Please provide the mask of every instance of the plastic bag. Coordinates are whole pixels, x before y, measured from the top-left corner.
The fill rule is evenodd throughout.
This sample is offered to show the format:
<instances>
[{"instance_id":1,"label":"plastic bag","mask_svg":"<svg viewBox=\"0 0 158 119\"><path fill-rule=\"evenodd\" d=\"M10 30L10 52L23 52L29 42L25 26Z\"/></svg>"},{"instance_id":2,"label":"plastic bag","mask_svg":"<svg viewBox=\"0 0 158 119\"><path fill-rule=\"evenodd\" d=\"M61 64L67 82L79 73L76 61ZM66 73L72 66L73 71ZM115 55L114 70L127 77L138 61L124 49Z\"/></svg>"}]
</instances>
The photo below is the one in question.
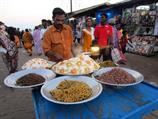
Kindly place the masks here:
<instances>
[{"instance_id":1,"label":"plastic bag","mask_svg":"<svg viewBox=\"0 0 158 119\"><path fill-rule=\"evenodd\" d=\"M118 50L120 49L114 48L113 48L111 52L112 59L114 63L126 63L127 61L126 57L125 56L122 52L123 51Z\"/></svg>"}]
</instances>

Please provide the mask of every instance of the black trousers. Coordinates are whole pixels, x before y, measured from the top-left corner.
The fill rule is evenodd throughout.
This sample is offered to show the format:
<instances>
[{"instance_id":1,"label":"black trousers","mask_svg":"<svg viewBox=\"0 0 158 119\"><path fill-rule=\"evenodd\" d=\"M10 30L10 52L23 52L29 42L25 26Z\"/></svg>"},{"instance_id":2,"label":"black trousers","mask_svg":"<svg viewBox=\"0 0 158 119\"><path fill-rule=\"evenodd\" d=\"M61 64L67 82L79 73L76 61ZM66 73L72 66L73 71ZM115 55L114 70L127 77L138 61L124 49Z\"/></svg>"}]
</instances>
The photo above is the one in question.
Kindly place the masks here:
<instances>
[{"instance_id":1,"label":"black trousers","mask_svg":"<svg viewBox=\"0 0 158 119\"><path fill-rule=\"evenodd\" d=\"M110 60L112 60L111 53L111 48L102 48L100 51L100 57L103 56L103 61Z\"/></svg>"}]
</instances>

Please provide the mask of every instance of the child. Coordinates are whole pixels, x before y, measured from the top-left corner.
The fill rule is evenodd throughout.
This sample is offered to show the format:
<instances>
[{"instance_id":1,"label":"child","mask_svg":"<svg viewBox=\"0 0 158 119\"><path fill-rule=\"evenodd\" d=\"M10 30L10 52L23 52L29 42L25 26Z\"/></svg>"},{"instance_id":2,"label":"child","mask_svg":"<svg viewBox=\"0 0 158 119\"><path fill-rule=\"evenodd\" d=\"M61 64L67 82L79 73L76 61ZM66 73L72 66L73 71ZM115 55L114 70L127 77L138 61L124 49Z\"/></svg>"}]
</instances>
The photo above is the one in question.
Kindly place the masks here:
<instances>
[{"instance_id":1,"label":"child","mask_svg":"<svg viewBox=\"0 0 158 119\"><path fill-rule=\"evenodd\" d=\"M82 52L82 46L78 43L76 43L74 44L72 50L73 48L73 56L75 56L75 57L81 54Z\"/></svg>"}]
</instances>

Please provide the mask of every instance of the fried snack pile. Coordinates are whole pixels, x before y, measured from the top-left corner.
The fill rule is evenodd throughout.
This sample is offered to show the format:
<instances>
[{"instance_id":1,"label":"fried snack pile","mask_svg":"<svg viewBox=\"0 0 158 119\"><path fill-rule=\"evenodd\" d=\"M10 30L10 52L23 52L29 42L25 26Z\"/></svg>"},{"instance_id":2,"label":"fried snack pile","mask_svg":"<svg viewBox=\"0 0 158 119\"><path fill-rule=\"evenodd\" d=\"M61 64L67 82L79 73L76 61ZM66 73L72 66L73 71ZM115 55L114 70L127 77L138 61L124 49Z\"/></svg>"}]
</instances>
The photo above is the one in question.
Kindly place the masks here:
<instances>
[{"instance_id":1,"label":"fried snack pile","mask_svg":"<svg viewBox=\"0 0 158 119\"><path fill-rule=\"evenodd\" d=\"M135 78L130 74L122 69L118 68L116 68L112 69L112 70L102 74L101 76L96 77L97 79L103 82L105 82L113 84L127 84L134 83L135 82Z\"/></svg>"},{"instance_id":2,"label":"fried snack pile","mask_svg":"<svg viewBox=\"0 0 158 119\"><path fill-rule=\"evenodd\" d=\"M44 82L45 80L45 78L37 74L31 73L29 74L28 74L20 78L16 81L16 84L20 86L29 86L39 84Z\"/></svg>"},{"instance_id":3,"label":"fried snack pile","mask_svg":"<svg viewBox=\"0 0 158 119\"><path fill-rule=\"evenodd\" d=\"M34 69L43 68L47 68L51 67L51 64L46 60L39 58L36 58L32 59L26 62L22 67L22 69L28 69L29 68Z\"/></svg>"},{"instance_id":4,"label":"fried snack pile","mask_svg":"<svg viewBox=\"0 0 158 119\"><path fill-rule=\"evenodd\" d=\"M67 80L65 80L61 82L56 88L56 89L50 91L50 93L53 97L54 98L59 101L64 102L76 102L87 99L92 95L92 89L85 83L77 81Z\"/></svg>"},{"instance_id":5,"label":"fried snack pile","mask_svg":"<svg viewBox=\"0 0 158 119\"><path fill-rule=\"evenodd\" d=\"M72 75L88 74L93 72L94 71L99 69L100 68L99 64L98 64L91 58L87 55L83 55L83 54L77 57L73 58L72 58L68 60L63 60L65 61L60 62L52 67L52 70L57 73L59 74Z\"/></svg>"}]
</instances>

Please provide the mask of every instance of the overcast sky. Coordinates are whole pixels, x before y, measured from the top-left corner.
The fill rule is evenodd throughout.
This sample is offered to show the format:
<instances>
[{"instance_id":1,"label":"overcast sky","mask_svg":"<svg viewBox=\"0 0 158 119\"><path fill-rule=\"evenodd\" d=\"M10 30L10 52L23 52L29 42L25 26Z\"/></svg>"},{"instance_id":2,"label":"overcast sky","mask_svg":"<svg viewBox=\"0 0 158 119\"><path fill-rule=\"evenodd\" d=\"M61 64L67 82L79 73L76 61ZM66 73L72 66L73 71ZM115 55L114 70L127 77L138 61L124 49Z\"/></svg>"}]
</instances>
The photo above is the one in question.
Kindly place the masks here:
<instances>
[{"instance_id":1,"label":"overcast sky","mask_svg":"<svg viewBox=\"0 0 158 119\"><path fill-rule=\"evenodd\" d=\"M0 21L4 22L7 26L13 26L18 27L22 29L29 28L34 28L34 26L39 24L41 23L41 19L51 19L52 15L52 12L53 8L58 7L60 7L66 11L64 12L70 12L70 0L0 0ZM88 7L99 4L107 2L114 3L114 2L123 1L121 0L72 0L73 8L72 6L73 11L74 11Z\"/></svg>"}]
</instances>

